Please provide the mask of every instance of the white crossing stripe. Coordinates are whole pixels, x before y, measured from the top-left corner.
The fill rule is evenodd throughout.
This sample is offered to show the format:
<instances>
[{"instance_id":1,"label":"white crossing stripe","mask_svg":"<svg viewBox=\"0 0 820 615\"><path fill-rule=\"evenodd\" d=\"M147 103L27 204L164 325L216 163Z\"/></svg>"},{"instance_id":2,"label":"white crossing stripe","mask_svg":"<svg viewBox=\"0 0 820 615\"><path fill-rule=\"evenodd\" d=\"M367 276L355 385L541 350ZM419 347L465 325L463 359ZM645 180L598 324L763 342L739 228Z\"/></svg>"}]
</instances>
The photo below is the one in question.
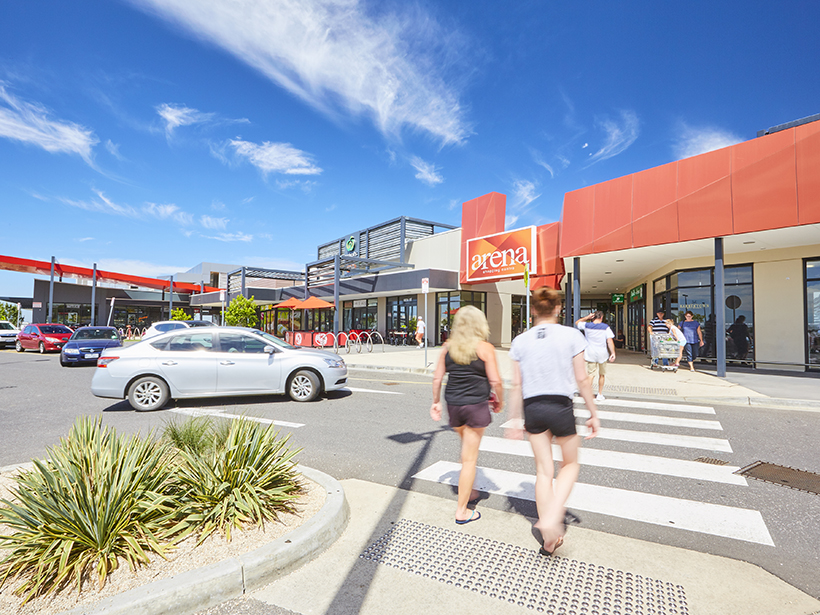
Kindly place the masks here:
<instances>
[{"instance_id":1,"label":"white crossing stripe","mask_svg":"<svg viewBox=\"0 0 820 615\"><path fill-rule=\"evenodd\" d=\"M577 483L567 503L570 508L642 522L766 545L775 546L761 515L758 511L595 485ZM505 496L534 501L535 477L531 475L488 468L478 467L474 485L475 489ZM461 464L439 461L418 473L413 478L457 486Z\"/></svg>"},{"instance_id":2,"label":"white crossing stripe","mask_svg":"<svg viewBox=\"0 0 820 615\"><path fill-rule=\"evenodd\" d=\"M579 461L581 465L609 468L714 482L747 486L746 478L733 473L740 468L736 466L719 466L686 460L590 448L582 448L579 452ZM483 436L479 450L484 451L533 458L532 448L527 440L517 440L488 436ZM552 445L553 459L560 462L562 458L560 446Z\"/></svg>"},{"instance_id":3,"label":"white crossing stripe","mask_svg":"<svg viewBox=\"0 0 820 615\"><path fill-rule=\"evenodd\" d=\"M713 415L716 413L713 407L704 406L640 401L636 400L608 399L602 401L596 401L596 406L618 406L639 409L660 410ZM577 404L584 404L583 398L576 397L572 400Z\"/></svg>"},{"instance_id":4,"label":"white crossing stripe","mask_svg":"<svg viewBox=\"0 0 820 615\"><path fill-rule=\"evenodd\" d=\"M669 426L695 429L714 430L718 430L722 431L722 427L719 421L696 419L673 416L663 416L624 412L612 412L599 409L598 414L600 420ZM576 416L584 418L589 418L592 414L585 408L576 408L574 411Z\"/></svg>"},{"instance_id":5,"label":"white crossing stripe","mask_svg":"<svg viewBox=\"0 0 820 615\"><path fill-rule=\"evenodd\" d=\"M193 408L176 408L170 410L173 412L190 416L213 416L218 418L243 419L263 424L274 425L282 427L297 428L304 426L306 424L262 418L244 415L238 415L225 413L218 410L209 410Z\"/></svg>"},{"instance_id":6,"label":"white crossing stripe","mask_svg":"<svg viewBox=\"0 0 820 615\"><path fill-rule=\"evenodd\" d=\"M728 440L707 437L640 431L625 430L601 427L597 437L602 439L623 441L698 449L722 452L733 452ZM523 419L511 419L500 426L504 428L523 429ZM578 434L584 436L588 433L585 426L578 426Z\"/></svg>"},{"instance_id":7,"label":"white crossing stripe","mask_svg":"<svg viewBox=\"0 0 820 615\"><path fill-rule=\"evenodd\" d=\"M353 392L372 393L376 393L397 395L401 395L404 393L393 391L389 391L368 389L362 388L346 387L340 390L347 390Z\"/></svg>"}]
</instances>

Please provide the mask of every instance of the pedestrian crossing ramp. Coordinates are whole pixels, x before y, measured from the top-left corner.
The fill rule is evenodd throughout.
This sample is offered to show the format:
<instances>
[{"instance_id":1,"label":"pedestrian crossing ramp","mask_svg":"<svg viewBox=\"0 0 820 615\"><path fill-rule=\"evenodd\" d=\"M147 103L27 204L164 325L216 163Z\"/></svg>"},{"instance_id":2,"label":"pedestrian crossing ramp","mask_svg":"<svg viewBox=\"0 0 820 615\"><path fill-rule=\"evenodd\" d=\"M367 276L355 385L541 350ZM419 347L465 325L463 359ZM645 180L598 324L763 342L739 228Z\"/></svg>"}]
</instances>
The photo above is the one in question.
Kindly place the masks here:
<instances>
[{"instance_id":1,"label":"pedestrian crossing ramp","mask_svg":"<svg viewBox=\"0 0 820 615\"><path fill-rule=\"evenodd\" d=\"M775 546L760 511L725 504L680 497L680 480L715 486L712 492L731 498L733 492L748 487L748 481L737 473L739 466L706 464L679 456L687 451L733 453L731 443L721 436L724 428L716 418L714 407L622 400L606 400L598 404L601 426L596 447L584 447L580 452L581 475L567 503L567 508L653 525L769 546ZM507 497L535 501L535 474L479 466L474 486L478 490ZM616 470L609 475L614 482L624 477L654 476L657 480L629 481L655 486L655 492L584 481L584 466ZM484 435L480 451L515 457L533 457L532 448L527 440L514 440ZM457 486L460 464L441 459L419 472L413 478ZM575 413L582 423L591 415L578 398ZM501 426L507 428L524 427L520 422L509 421ZM560 446L553 445L553 459L561 460ZM615 450L630 442L631 452ZM586 427L579 424L579 434L586 435ZM670 453L658 455L658 450Z\"/></svg>"}]
</instances>

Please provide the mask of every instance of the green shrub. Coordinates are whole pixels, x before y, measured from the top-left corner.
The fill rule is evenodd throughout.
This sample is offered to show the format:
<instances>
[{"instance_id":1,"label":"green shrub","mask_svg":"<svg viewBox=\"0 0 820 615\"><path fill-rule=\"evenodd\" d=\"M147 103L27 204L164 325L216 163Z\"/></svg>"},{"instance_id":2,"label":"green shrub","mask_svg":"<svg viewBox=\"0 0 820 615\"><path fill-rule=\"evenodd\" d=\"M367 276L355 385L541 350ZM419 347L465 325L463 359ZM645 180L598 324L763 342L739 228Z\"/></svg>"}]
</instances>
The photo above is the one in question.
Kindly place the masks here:
<instances>
[{"instance_id":1,"label":"green shrub","mask_svg":"<svg viewBox=\"0 0 820 615\"><path fill-rule=\"evenodd\" d=\"M177 449L189 451L196 454L202 454L214 446L214 425L212 420L206 416L188 418L184 421L176 420L168 421L163 430L163 438Z\"/></svg>"},{"instance_id":2,"label":"green shrub","mask_svg":"<svg viewBox=\"0 0 820 615\"><path fill-rule=\"evenodd\" d=\"M15 502L3 500L0 509L0 522L13 529L9 535L0 536L0 545L10 550L0 565L0 587L9 579L24 581L13 591L26 602L35 596L56 591L72 582L80 588L85 575L95 575L101 589L108 574L119 566L119 558L124 558L132 569L149 562L148 554L152 552L164 557L174 536L186 528L184 524L176 524L177 506L167 492L172 476L166 445L136 436L118 436L113 429L101 427L101 418L84 417L77 420L67 437L48 452L48 462L35 460L33 469L16 477Z\"/></svg>"},{"instance_id":3,"label":"green shrub","mask_svg":"<svg viewBox=\"0 0 820 615\"><path fill-rule=\"evenodd\" d=\"M277 439L278 433L271 425L265 426L243 419L231 421L223 446L215 447L201 455L182 448L179 453L183 461L177 471L176 479L182 491L181 498L186 517L186 523L199 531L199 544L215 531L222 531L230 541L232 529L251 523L263 525L265 521L276 521L280 512L293 512L293 503L301 491L293 458L300 450L291 451L286 447L289 437Z\"/></svg>"}]
</instances>

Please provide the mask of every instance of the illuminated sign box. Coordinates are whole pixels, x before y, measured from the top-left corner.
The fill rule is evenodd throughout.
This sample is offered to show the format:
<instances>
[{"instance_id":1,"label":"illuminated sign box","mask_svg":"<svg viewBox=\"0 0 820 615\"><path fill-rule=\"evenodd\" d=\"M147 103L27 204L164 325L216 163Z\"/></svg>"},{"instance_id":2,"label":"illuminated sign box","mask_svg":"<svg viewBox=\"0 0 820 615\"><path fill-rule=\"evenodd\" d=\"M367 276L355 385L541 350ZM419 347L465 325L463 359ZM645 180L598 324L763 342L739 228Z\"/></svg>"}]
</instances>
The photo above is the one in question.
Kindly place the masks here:
<instances>
[{"instance_id":1,"label":"illuminated sign box","mask_svg":"<svg viewBox=\"0 0 820 615\"><path fill-rule=\"evenodd\" d=\"M532 226L521 229L499 233L483 237L467 240L467 283L476 283L505 278L524 277L525 265L529 264L529 275L538 275L536 253L536 227Z\"/></svg>"}]
</instances>

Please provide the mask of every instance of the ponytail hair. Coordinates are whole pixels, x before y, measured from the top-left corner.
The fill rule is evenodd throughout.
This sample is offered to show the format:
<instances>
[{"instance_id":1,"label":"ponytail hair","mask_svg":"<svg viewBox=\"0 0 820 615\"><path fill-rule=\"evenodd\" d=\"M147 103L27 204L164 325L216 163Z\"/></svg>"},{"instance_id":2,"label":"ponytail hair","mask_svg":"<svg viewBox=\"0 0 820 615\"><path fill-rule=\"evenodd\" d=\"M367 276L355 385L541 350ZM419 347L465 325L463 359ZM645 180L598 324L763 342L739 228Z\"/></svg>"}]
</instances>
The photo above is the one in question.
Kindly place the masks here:
<instances>
[{"instance_id":1,"label":"ponytail hair","mask_svg":"<svg viewBox=\"0 0 820 615\"><path fill-rule=\"evenodd\" d=\"M561 305L561 296L559 292L549 287L541 287L532 292L532 308L537 317L551 316L557 306Z\"/></svg>"}]
</instances>

